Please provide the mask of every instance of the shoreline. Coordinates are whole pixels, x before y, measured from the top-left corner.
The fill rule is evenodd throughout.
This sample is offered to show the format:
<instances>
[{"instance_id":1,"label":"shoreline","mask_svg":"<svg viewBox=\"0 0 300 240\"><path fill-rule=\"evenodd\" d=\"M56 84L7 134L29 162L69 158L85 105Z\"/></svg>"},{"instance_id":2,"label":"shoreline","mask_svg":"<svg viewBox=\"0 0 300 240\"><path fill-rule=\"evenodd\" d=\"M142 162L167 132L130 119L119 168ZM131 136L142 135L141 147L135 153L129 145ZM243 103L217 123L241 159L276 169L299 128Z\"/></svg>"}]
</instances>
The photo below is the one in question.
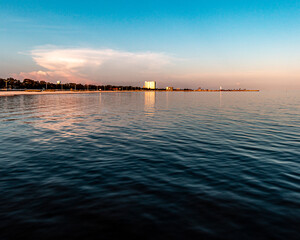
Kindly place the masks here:
<instances>
[{"instance_id":1,"label":"shoreline","mask_svg":"<svg viewBox=\"0 0 300 240\"><path fill-rule=\"evenodd\" d=\"M102 91L12 91L1 91L0 89L0 97L8 96L12 96L29 95L43 95L60 94L72 94L89 93L98 93Z\"/></svg>"},{"instance_id":2,"label":"shoreline","mask_svg":"<svg viewBox=\"0 0 300 240\"><path fill-rule=\"evenodd\" d=\"M7 91L3 90L0 90L0 97L14 96L27 95L41 95L62 94L77 94L98 93L116 93L137 92L259 92L259 90L176 90L172 91L158 90L146 90L148 91L142 90L131 90L125 91L120 90L115 91L111 90L93 91L38 91L40 90L34 91L17 91L11 90Z\"/></svg>"}]
</instances>

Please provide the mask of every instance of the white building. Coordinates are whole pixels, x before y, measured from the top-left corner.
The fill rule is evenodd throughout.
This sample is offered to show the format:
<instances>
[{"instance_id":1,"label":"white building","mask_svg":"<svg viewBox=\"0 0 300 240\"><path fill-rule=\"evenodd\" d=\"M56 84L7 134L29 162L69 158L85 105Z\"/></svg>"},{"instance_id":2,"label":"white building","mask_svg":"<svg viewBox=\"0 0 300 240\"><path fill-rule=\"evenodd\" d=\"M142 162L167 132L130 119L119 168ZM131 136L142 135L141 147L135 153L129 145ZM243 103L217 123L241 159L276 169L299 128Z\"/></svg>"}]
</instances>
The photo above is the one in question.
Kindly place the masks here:
<instances>
[{"instance_id":1,"label":"white building","mask_svg":"<svg viewBox=\"0 0 300 240\"><path fill-rule=\"evenodd\" d=\"M144 89L145 88L150 89L156 89L156 82L154 81L145 81Z\"/></svg>"}]
</instances>

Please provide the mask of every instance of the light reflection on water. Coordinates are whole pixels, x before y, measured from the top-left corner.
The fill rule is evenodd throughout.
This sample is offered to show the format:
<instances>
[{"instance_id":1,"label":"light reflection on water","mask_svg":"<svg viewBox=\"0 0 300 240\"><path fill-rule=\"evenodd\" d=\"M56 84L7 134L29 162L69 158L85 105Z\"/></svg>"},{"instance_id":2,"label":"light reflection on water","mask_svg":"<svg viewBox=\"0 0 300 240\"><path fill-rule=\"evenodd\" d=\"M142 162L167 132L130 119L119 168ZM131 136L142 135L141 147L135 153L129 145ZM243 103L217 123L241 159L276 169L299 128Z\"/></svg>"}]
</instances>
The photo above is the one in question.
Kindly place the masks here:
<instances>
[{"instance_id":1,"label":"light reflection on water","mask_svg":"<svg viewBox=\"0 0 300 240\"><path fill-rule=\"evenodd\" d=\"M154 114L155 110L155 102L156 92L154 91L149 91L151 92L147 92L143 93L145 94L145 110L146 114L150 115Z\"/></svg>"},{"instance_id":2,"label":"light reflection on water","mask_svg":"<svg viewBox=\"0 0 300 240\"><path fill-rule=\"evenodd\" d=\"M299 92L220 93L173 92L131 92L127 93L113 93L0 97L0 239L37 239L70 238L99 239L99 234L105 239L125 237L136 238L177 239L221 238L266 239L299 239L300 193L300 96Z\"/></svg>"}]
</instances>

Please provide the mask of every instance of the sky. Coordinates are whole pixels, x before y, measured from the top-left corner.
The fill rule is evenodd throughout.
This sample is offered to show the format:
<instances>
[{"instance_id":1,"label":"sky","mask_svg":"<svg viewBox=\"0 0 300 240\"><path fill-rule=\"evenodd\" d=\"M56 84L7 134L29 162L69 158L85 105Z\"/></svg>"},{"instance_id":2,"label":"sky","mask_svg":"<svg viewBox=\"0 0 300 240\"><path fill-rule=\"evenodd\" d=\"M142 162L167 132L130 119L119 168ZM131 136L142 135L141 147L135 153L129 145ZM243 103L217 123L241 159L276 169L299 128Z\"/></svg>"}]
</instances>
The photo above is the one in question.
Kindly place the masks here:
<instances>
[{"instance_id":1,"label":"sky","mask_svg":"<svg viewBox=\"0 0 300 240\"><path fill-rule=\"evenodd\" d=\"M86 1L30 0L0 0L0 78L13 77L21 80L28 78L39 80L83 83L143 86L144 81L155 80L158 87L171 86L185 88L220 88L275 89L300 89L300 0L202 0L194 1L134 0Z\"/></svg>"}]
</instances>

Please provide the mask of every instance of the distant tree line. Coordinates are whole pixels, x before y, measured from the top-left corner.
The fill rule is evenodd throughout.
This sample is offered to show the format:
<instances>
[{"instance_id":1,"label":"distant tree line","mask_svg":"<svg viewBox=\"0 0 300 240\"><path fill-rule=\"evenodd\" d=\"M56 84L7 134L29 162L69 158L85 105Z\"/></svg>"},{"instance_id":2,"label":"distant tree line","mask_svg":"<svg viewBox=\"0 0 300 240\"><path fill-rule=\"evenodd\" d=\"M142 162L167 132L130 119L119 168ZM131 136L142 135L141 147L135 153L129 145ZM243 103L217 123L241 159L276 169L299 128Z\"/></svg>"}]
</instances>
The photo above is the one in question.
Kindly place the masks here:
<instances>
[{"instance_id":1,"label":"distant tree line","mask_svg":"<svg viewBox=\"0 0 300 240\"><path fill-rule=\"evenodd\" d=\"M139 90L143 89L139 87L125 86L104 85L100 85L82 84L74 83L56 84L44 81L37 81L30 79L25 79L22 81L12 78L8 78L6 79L0 78L0 89L6 88L9 89L26 89L53 90L57 89L62 90L91 90L89 91L98 90Z\"/></svg>"}]
</instances>

